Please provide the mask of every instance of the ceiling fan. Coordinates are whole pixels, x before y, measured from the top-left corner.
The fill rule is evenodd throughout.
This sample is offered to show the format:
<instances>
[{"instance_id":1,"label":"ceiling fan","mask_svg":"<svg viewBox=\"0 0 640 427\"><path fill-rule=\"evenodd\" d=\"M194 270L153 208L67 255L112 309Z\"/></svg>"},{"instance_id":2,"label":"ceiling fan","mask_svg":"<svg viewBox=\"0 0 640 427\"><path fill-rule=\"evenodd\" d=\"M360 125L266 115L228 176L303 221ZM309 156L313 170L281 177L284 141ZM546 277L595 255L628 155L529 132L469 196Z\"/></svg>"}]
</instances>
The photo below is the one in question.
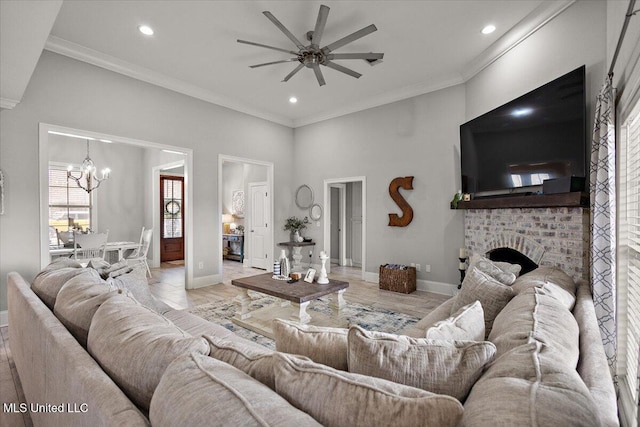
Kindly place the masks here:
<instances>
[{"instance_id":1,"label":"ceiling fan","mask_svg":"<svg viewBox=\"0 0 640 427\"><path fill-rule=\"evenodd\" d=\"M238 39L236 42L275 50L295 55L294 58L253 65L249 68L255 68L275 64L299 61L297 67L282 80L286 82L304 67L312 68L320 87L326 84L320 66L321 65L331 68L356 78L361 78L361 74L348 68L333 62L333 60L352 59L361 59L371 62L383 59L384 53L332 53L337 49L363 37L377 30L376 26L372 24L321 48L320 45L330 8L321 4L314 30L306 33L306 37L310 44L306 46L287 29L275 16L268 11L262 13L296 45L298 51L290 50Z\"/></svg>"}]
</instances>

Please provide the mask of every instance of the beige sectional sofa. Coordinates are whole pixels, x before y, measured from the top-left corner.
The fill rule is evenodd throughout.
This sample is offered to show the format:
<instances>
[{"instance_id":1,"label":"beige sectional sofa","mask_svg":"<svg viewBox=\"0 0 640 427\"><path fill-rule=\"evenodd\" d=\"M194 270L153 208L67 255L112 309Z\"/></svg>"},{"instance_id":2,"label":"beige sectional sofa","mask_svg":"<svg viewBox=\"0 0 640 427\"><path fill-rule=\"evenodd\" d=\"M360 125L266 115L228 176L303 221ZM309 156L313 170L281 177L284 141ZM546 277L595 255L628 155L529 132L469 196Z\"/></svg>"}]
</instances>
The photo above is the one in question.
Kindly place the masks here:
<instances>
[{"instance_id":1,"label":"beige sectional sofa","mask_svg":"<svg viewBox=\"0 0 640 427\"><path fill-rule=\"evenodd\" d=\"M461 311L478 313L478 303L467 304L466 298L475 298L470 278L459 295L447 301L399 337L360 329L304 328L282 322L275 326L277 352L240 338L223 327L149 299L144 290L130 285L140 283L134 272L106 281L94 270L60 265L52 266L29 285L17 272L8 275L9 343L27 400L41 409L30 414L35 425L52 426L85 425L89 426L290 425L369 426L382 425L450 426L517 425L545 426L566 425L618 426L615 396L599 335L588 285L575 283L558 269L541 268L518 278L505 293L501 309L491 308L492 301L485 301L485 315L495 316L486 331L486 341L443 341L441 336ZM384 364L376 363L382 353L394 355ZM437 341L425 336L437 328ZM422 365L413 363L416 355L423 358Z\"/></svg>"}]
</instances>

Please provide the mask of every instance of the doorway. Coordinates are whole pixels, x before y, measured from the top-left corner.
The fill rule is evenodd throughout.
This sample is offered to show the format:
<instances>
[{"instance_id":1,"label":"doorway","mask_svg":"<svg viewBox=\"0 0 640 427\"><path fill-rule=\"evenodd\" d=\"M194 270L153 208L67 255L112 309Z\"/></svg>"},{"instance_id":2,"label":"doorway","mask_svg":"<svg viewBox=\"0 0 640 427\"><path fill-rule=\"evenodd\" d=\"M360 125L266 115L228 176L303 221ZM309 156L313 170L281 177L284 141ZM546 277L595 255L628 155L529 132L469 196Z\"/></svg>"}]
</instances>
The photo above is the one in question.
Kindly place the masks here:
<instances>
[{"instance_id":1,"label":"doorway","mask_svg":"<svg viewBox=\"0 0 640 427\"><path fill-rule=\"evenodd\" d=\"M193 281L193 252L192 189L189 184L193 169L193 151L187 148L161 144L114 135L44 123L39 123L39 176L40 198L40 232L41 238L40 251L41 267L43 268L50 262L49 243L49 197L48 184L49 180L50 134L82 140L100 141L106 144L114 143L114 147L119 144L133 148L149 149L147 158L143 161L145 170L143 178L145 182L144 188L139 190L140 198L146 203L141 209L145 206L153 206L149 210L145 209L145 213L141 220L144 224L153 223L154 235L152 242L160 241L154 237L160 235L156 215L150 215L160 203L154 200L158 192L150 190L158 181L157 168L153 162L159 163L164 159L177 156L184 158L179 162L184 166L185 192L184 196L185 226L183 233L183 242L185 266L184 273L184 279L185 287L190 289ZM118 177L126 182L128 170L114 167L109 183L97 191L103 191L102 195L106 196L108 192L119 187L113 185L117 182L116 171ZM111 229L110 238L113 233L115 239L138 241L140 229L136 223L135 232L119 237ZM150 251L154 263L159 262L159 245L157 250ZM103 203L102 206L112 210L113 204ZM107 150L114 157L114 149ZM125 188L123 183L120 188ZM112 188L108 190L110 183ZM127 216L122 212L123 217Z\"/></svg>"},{"instance_id":2,"label":"doorway","mask_svg":"<svg viewBox=\"0 0 640 427\"><path fill-rule=\"evenodd\" d=\"M184 220L185 214L184 203L184 178L178 176L160 175L160 197L161 202L160 213L160 262L175 262L182 261L184 264Z\"/></svg>"},{"instance_id":3,"label":"doorway","mask_svg":"<svg viewBox=\"0 0 640 427\"><path fill-rule=\"evenodd\" d=\"M324 237L325 247L329 248L329 256L334 266L338 266L360 270L360 276L364 281L366 264L366 177L349 177L345 178L328 179L324 181L324 202L327 213L324 218ZM331 263L328 269L330 271Z\"/></svg>"},{"instance_id":4,"label":"doorway","mask_svg":"<svg viewBox=\"0 0 640 427\"><path fill-rule=\"evenodd\" d=\"M220 226L218 234L218 245L223 251L223 229L229 228L235 240L240 240L244 246L243 257L243 266L259 268L269 271L273 270L274 234L274 227L272 221L274 216L273 191L274 163L220 154L218 165L218 201L219 211L218 215ZM224 266L222 253L220 258L220 271L222 275ZM242 203L238 203L238 194L242 194Z\"/></svg>"}]
</instances>

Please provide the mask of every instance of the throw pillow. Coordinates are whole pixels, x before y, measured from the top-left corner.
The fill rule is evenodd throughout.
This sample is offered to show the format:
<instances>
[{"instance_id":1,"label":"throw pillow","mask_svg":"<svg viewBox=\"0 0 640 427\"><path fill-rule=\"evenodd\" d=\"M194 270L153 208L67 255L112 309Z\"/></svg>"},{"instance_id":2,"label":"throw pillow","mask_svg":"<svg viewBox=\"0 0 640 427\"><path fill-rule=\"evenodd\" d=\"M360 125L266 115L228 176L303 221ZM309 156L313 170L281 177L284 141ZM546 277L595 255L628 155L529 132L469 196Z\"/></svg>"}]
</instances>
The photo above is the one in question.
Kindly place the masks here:
<instances>
[{"instance_id":1,"label":"throw pillow","mask_svg":"<svg viewBox=\"0 0 640 427\"><path fill-rule=\"evenodd\" d=\"M280 319L275 319L272 324L277 351L305 356L316 362L344 371L348 370L347 363L347 337L348 329L341 328L321 327L309 325L304 325Z\"/></svg>"},{"instance_id":2,"label":"throw pillow","mask_svg":"<svg viewBox=\"0 0 640 427\"><path fill-rule=\"evenodd\" d=\"M150 291L144 268L135 268L130 273L124 274L114 278L108 278L107 282L112 288L117 289L128 290L139 303L157 312L160 312Z\"/></svg>"},{"instance_id":3,"label":"throw pillow","mask_svg":"<svg viewBox=\"0 0 640 427\"><path fill-rule=\"evenodd\" d=\"M234 341L223 339L210 335L205 335L204 338L209 342L210 350L209 356L229 364L239 369L267 386L275 391L274 364L273 351L259 345L250 342Z\"/></svg>"},{"instance_id":4,"label":"throw pillow","mask_svg":"<svg viewBox=\"0 0 640 427\"><path fill-rule=\"evenodd\" d=\"M87 343L88 351L104 370L135 404L148 411L151 398L167 366L177 357L194 352L205 355L209 353L209 344L202 338L196 338L183 331L167 319L132 299L121 296L114 296L102 304L96 311L90 326Z\"/></svg>"},{"instance_id":5,"label":"throw pillow","mask_svg":"<svg viewBox=\"0 0 640 427\"><path fill-rule=\"evenodd\" d=\"M478 254L474 253L471 257L469 265L469 271L474 267L503 284L508 285L512 285L517 278L516 274L509 271L505 271L489 259Z\"/></svg>"},{"instance_id":6,"label":"throw pillow","mask_svg":"<svg viewBox=\"0 0 640 427\"><path fill-rule=\"evenodd\" d=\"M87 338L90 325L96 310L107 300L115 295L121 294L127 291L117 290L112 290L94 269L86 269L84 273L76 276L68 281L61 288L56 299L54 310L54 314L83 347L87 347Z\"/></svg>"},{"instance_id":7,"label":"throw pillow","mask_svg":"<svg viewBox=\"0 0 640 427\"><path fill-rule=\"evenodd\" d=\"M519 277L522 267L520 264L514 264L506 262L496 261L492 261L497 267L504 271L512 273L517 277L515 278Z\"/></svg>"},{"instance_id":8,"label":"throw pillow","mask_svg":"<svg viewBox=\"0 0 640 427\"><path fill-rule=\"evenodd\" d=\"M480 301L476 301L471 304L462 307L450 317L436 323L431 327L426 330L426 338L439 340L478 341L484 341L485 337L484 312Z\"/></svg>"},{"instance_id":9,"label":"throw pillow","mask_svg":"<svg viewBox=\"0 0 640 427\"><path fill-rule=\"evenodd\" d=\"M490 332L495 318L515 294L512 288L501 283L480 271L477 267L472 267L467 273L461 287L461 290L455 298L451 310L452 314L464 306L478 300L481 304L484 311L485 333L486 337Z\"/></svg>"},{"instance_id":10,"label":"throw pillow","mask_svg":"<svg viewBox=\"0 0 640 427\"><path fill-rule=\"evenodd\" d=\"M276 353L275 357L276 391L294 406L312 416L324 426L397 426L436 427L457 426L462 416L463 408L459 401L449 396L440 395L377 378L337 370L294 355L283 353Z\"/></svg>"},{"instance_id":11,"label":"throw pillow","mask_svg":"<svg viewBox=\"0 0 640 427\"><path fill-rule=\"evenodd\" d=\"M129 273L134 269L127 265L127 261L123 260L113 264L109 264L109 263L103 260L90 260L87 267L95 269L100 275L104 279L111 277L117 277L123 274Z\"/></svg>"},{"instance_id":12,"label":"throw pillow","mask_svg":"<svg viewBox=\"0 0 640 427\"><path fill-rule=\"evenodd\" d=\"M86 273L86 269L73 266L71 267L60 267L63 263L55 265L55 267L50 264L36 276L31 286L31 288L38 297L53 311L56 299L59 291L66 282L75 276Z\"/></svg>"},{"instance_id":13,"label":"throw pillow","mask_svg":"<svg viewBox=\"0 0 640 427\"><path fill-rule=\"evenodd\" d=\"M349 330L348 342L349 348L349 372L381 378L440 394L444 394L454 397L463 402L475 382L481 375L486 364L492 360L496 350L495 346L489 342L457 341L444 341L414 338L379 332L369 332L357 326L352 326Z\"/></svg>"},{"instance_id":14,"label":"throw pillow","mask_svg":"<svg viewBox=\"0 0 640 427\"><path fill-rule=\"evenodd\" d=\"M293 407L283 398L268 388L234 367L210 357L193 353L176 359L167 368L151 400L149 418L153 426L162 427L205 426L286 426L294 427L321 426L311 416Z\"/></svg>"}]
</instances>

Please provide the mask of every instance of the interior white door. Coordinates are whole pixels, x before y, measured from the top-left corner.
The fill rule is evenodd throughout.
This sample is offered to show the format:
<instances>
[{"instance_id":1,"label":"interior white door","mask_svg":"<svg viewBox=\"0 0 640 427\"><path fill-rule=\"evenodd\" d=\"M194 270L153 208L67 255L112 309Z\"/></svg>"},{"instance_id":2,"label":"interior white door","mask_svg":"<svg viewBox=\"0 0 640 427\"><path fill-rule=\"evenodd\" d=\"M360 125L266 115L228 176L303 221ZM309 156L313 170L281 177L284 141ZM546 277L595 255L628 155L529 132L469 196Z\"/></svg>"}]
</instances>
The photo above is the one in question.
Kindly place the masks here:
<instances>
[{"instance_id":1,"label":"interior white door","mask_svg":"<svg viewBox=\"0 0 640 427\"><path fill-rule=\"evenodd\" d=\"M250 201L250 220L249 241L249 252L250 266L255 268L268 269L269 265L268 253L268 249L271 244L269 240L269 231L271 226L270 215L270 195L268 191L268 187L266 183L249 183Z\"/></svg>"}]
</instances>

